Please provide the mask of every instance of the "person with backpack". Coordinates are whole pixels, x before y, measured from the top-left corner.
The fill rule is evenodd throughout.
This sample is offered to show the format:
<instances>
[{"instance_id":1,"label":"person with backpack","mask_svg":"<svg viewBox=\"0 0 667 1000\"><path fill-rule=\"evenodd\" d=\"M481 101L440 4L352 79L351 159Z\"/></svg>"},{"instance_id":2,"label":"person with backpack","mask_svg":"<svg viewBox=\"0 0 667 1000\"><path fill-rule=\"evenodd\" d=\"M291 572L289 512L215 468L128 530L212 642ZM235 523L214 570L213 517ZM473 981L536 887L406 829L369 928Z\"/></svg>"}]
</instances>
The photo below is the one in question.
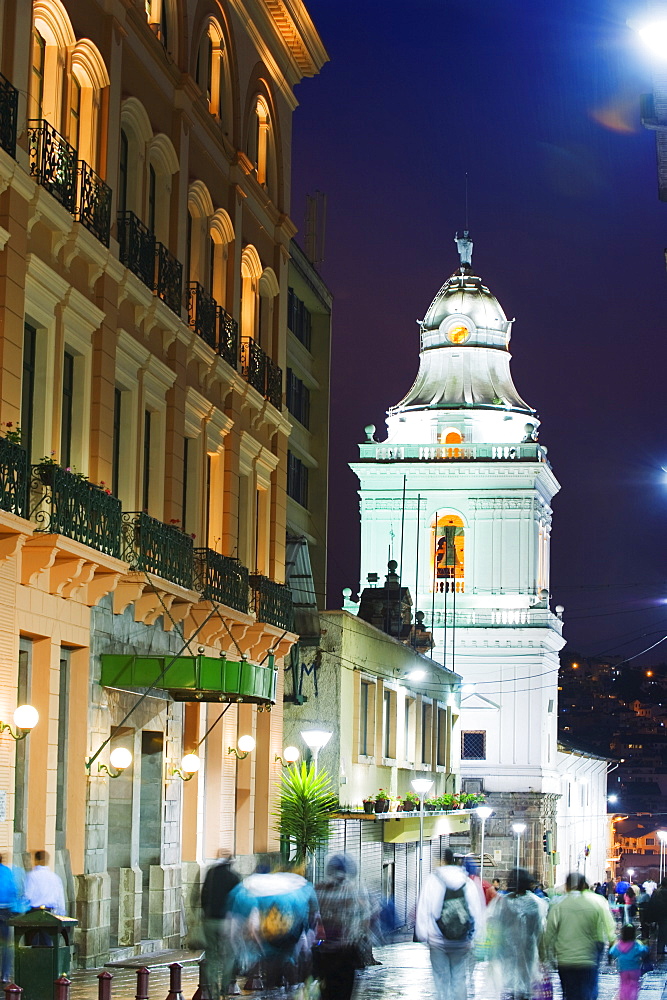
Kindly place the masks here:
<instances>
[{"instance_id":1,"label":"person with backpack","mask_svg":"<svg viewBox=\"0 0 667 1000\"><path fill-rule=\"evenodd\" d=\"M481 896L477 888L461 867L455 864L453 852L447 848L444 852L444 864L434 870L425 878L417 905L415 931L417 939L428 944L434 980L439 1000L467 1000L467 963L475 936L483 934L485 916Z\"/></svg>"}]
</instances>

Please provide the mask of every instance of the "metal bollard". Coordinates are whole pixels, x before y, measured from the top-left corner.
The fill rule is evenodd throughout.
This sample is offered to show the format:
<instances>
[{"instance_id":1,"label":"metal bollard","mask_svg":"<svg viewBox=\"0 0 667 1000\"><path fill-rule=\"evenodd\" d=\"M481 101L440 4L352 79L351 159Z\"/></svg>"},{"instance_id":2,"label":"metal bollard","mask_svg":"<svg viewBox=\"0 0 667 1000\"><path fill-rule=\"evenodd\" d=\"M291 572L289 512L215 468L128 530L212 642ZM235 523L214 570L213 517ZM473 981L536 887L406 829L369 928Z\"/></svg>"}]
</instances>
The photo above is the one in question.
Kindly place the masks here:
<instances>
[{"instance_id":1,"label":"metal bollard","mask_svg":"<svg viewBox=\"0 0 667 1000\"><path fill-rule=\"evenodd\" d=\"M192 1000L218 1000L218 998L213 998L208 979L208 967L205 959L201 959L198 964L199 966L199 977L197 990L193 996Z\"/></svg>"},{"instance_id":2,"label":"metal bollard","mask_svg":"<svg viewBox=\"0 0 667 1000\"><path fill-rule=\"evenodd\" d=\"M143 967L138 969L136 974L137 976L136 1000L148 1000L149 992L148 988L150 972L149 968Z\"/></svg>"},{"instance_id":3,"label":"metal bollard","mask_svg":"<svg viewBox=\"0 0 667 1000\"><path fill-rule=\"evenodd\" d=\"M111 1000L111 991L113 975L105 971L104 971L98 974L98 1000Z\"/></svg>"},{"instance_id":4,"label":"metal bollard","mask_svg":"<svg viewBox=\"0 0 667 1000\"><path fill-rule=\"evenodd\" d=\"M5 994L5 1000L21 1000L21 996L23 991L21 987L12 982L6 985L4 992Z\"/></svg>"},{"instance_id":5,"label":"metal bollard","mask_svg":"<svg viewBox=\"0 0 667 1000\"><path fill-rule=\"evenodd\" d=\"M181 985L181 976L182 966L178 963L173 963L169 965L170 975L170 989L168 994L166 1000L184 1000Z\"/></svg>"},{"instance_id":6,"label":"metal bollard","mask_svg":"<svg viewBox=\"0 0 667 1000\"><path fill-rule=\"evenodd\" d=\"M54 1000L69 1000L70 981L66 976L62 976L54 981Z\"/></svg>"}]
</instances>

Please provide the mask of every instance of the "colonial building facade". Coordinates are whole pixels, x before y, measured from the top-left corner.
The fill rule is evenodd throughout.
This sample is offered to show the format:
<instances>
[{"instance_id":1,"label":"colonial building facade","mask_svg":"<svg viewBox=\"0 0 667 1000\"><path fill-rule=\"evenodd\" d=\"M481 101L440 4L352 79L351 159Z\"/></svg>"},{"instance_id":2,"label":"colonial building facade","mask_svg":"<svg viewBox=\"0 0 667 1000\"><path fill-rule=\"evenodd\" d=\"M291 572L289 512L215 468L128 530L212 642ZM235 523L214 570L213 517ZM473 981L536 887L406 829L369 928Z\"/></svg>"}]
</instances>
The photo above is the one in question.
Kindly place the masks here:
<instances>
[{"instance_id":1,"label":"colonial building facade","mask_svg":"<svg viewBox=\"0 0 667 1000\"><path fill-rule=\"evenodd\" d=\"M37 707L38 724L0 739L0 845L19 863L34 849L47 848L65 881L71 914L78 917L78 962L96 966L115 948L175 946L184 934L181 912L199 881L199 864L226 846L247 861L278 846L272 813L282 740L282 660L295 640L291 596L285 582L289 416L284 406L290 245L295 229L289 217L291 120L296 82L319 71L327 56L302 0L208 0L126 0L116 3L5 0L0 6L0 245L0 395L1 719L9 722L18 702ZM114 766L109 750L128 749L132 762ZM237 750L240 735L254 737L254 751Z\"/></svg>"}]
</instances>

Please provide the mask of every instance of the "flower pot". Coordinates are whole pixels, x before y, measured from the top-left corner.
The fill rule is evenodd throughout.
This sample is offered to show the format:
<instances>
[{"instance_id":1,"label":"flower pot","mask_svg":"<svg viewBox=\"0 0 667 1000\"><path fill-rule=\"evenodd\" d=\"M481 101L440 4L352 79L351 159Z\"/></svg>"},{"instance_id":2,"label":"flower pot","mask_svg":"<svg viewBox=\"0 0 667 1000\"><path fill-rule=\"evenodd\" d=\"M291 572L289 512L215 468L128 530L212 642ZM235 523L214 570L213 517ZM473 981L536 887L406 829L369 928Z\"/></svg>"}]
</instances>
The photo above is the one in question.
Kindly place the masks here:
<instances>
[{"instance_id":1,"label":"flower pot","mask_svg":"<svg viewBox=\"0 0 667 1000\"><path fill-rule=\"evenodd\" d=\"M364 814L370 814L374 813L375 809L374 810L375 803L371 801L368 801L363 803Z\"/></svg>"},{"instance_id":2,"label":"flower pot","mask_svg":"<svg viewBox=\"0 0 667 1000\"><path fill-rule=\"evenodd\" d=\"M437 806L433 803L425 802L424 807L426 811L435 811L436 807Z\"/></svg>"},{"instance_id":3,"label":"flower pot","mask_svg":"<svg viewBox=\"0 0 667 1000\"><path fill-rule=\"evenodd\" d=\"M374 810L376 814L384 813L389 811L389 799L378 799L374 804Z\"/></svg>"}]
</instances>

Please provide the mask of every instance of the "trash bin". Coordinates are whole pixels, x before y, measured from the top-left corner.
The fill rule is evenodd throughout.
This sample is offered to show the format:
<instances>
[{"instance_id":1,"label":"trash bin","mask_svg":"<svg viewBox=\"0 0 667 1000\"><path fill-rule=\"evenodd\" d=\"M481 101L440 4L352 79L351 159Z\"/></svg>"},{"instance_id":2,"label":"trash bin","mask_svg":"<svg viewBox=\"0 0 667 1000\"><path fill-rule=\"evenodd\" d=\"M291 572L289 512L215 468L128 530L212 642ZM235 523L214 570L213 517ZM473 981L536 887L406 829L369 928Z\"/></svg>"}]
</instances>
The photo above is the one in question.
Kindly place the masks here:
<instances>
[{"instance_id":1,"label":"trash bin","mask_svg":"<svg viewBox=\"0 0 667 1000\"><path fill-rule=\"evenodd\" d=\"M57 915L41 907L10 918L7 922L14 927L14 982L24 990L22 1000L48 1000L54 996L54 981L70 972L71 944L73 928L79 923L76 919Z\"/></svg>"}]
</instances>

